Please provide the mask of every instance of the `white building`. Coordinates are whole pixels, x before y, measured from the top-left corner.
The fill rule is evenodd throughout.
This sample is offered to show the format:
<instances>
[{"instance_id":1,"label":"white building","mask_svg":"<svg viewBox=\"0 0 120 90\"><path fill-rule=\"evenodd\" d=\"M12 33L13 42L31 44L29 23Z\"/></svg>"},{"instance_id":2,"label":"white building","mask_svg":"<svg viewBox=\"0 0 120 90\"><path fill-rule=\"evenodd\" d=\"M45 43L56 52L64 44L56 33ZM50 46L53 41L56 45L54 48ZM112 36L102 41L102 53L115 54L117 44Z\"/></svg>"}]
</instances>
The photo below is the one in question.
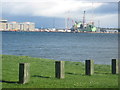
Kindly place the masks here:
<instances>
[{"instance_id":1,"label":"white building","mask_svg":"<svg viewBox=\"0 0 120 90\"><path fill-rule=\"evenodd\" d=\"M19 24L20 23L14 22L11 22L7 23L7 30L13 31L12 30L16 31L20 29Z\"/></svg>"},{"instance_id":2,"label":"white building","mask_svg":"<svg viewBox=\"0 0 120 90\"><path fill-rule=\"evenodd\" d=\"M0 31L8 29L7 28L7 20L0 20Z\"/></svg>"},{"instance_id":3,"label":"white building","mask_svg":"<svg viewBox=\"0 0 120 90\"><path fill-rule=\"evenodd\" d=\"M25 22L21 25L22 27L21 28L23 28L23 31L34 31L35 30L35 24L30 22ZM23 25L23 26L22 25Z\"/></svg>"},{"instance_id":4,"label":"white building","mask_svg":"<svg viewBox=\"0 0 120 90\"><path fill-rule=\"evenodd\" d=\"M59 29L56 31L61 32L66 32L66 31L62 29Z\"/></svg>"},{"instance_id":5,"label":"white building","mask_svg":"<svg viewBox=\"0 0 120 90\"><path fill-rule=\"evenodd\" d=\"M19 22L7 22L7 20L0 20L0 30L4 31L8 30L6 31L34 31L35 29L35 23L29 22L17 23Z\"/></svg>"},{"instance_id":6,"label":"white building","mask_svg":"<svg viewBox=\"0 0 120 90\"><path fill-rule=\"evenodd\" d=\"M106 30L107 33L118 33L118 30Z\"/></svg>"}]
</instances>

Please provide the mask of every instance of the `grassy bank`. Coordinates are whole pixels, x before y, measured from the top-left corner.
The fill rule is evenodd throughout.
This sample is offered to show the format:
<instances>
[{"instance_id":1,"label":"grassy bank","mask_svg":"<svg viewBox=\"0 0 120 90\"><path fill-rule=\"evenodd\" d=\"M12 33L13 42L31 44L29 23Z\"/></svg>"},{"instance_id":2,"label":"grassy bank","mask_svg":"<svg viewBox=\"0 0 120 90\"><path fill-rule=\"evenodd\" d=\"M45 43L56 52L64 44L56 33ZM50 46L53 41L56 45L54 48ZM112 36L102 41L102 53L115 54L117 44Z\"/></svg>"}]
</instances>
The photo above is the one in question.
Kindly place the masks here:
<instances>
[{"instance_id":1,"label":"grassy bank","mask_svg":"<svg viewBox=\"0 0 120 90\"><path fill-rule=\"evenodd\" d=\"M112 75L111 72L110 65L95 65L95 74L91 76L87 76L83 73L85 73L85 68L84 63L79 62L75 62L65 61L65 79L57 79L56 80L54 72L55 73L54 67L55 65L54 60L45 59L35 58L27 56L19 56L7 55L3 55L2 58L2 82L0 82L1 83L3 84L3 88L117 88L118 86L118 75ZM20 62L25 62L30 63L30 81L29 83L24 85L18 84L17 85L18 79L18 67Z\"/></svg>"}]
</instances>

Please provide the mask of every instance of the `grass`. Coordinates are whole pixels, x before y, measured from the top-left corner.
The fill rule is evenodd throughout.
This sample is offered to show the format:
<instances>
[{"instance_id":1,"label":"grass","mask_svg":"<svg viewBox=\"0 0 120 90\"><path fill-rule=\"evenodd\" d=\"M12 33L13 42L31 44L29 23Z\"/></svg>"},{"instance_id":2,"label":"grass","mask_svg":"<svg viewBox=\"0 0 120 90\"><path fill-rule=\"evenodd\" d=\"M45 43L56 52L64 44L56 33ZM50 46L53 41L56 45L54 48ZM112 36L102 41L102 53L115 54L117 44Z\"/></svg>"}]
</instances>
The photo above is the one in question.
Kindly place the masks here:
<instances>
[{"instance_id":1,"label":"grass","mask_svg":"<svg viewBox=\"0 0 120 90\"><path fill-rule=\"evenodd\" d=\"M22 56L6 55L2 55L2 79L0 83L2 83L2 87L5 88L118 88L118 75L113 75L111 74L111 70L110 65L96 65L95 63L95 74L91 76L88 76L84 74L85 72L85 68L84 63L79 62L75 62L65 61L65 79L59 79L55 78L55 64L55 60L45 59L29 57L30 56ZM18 71L19 63L20 63L23 62L30 63L30 82L27 84L18 84Z\"/></svg>"}]
</instances>

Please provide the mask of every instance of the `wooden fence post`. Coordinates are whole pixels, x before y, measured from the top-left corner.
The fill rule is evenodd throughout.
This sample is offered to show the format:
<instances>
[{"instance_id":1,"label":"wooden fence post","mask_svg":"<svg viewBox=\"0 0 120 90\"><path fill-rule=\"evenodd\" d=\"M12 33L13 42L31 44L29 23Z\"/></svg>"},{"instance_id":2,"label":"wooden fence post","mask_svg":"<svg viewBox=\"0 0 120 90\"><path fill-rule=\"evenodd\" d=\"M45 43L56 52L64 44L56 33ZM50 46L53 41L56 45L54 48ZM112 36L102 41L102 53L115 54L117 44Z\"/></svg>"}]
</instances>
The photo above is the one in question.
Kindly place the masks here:
<instances>
[{"instance_id":1,"label":"wooden fence post","mask_svg":"<svg viewBox=\"0 0 120 90\"><path fill-rule=\"evenodd\" d=\"M20 63L19 66L19 82L20 84L24 84L29 82L30 75L29 74L29 63Z\"/></svg>"},{"instance_id":2,"label":"wooden fence post","mask_svg":"<svg viewBox=\"0 0 120 90\"><path fill-rule=\"evenodd\" d=\"M114 59L112 59L112 66L111 64L112 68L112 74L118 74L118 60Z\"/></svg>"},{"instance_id":3,"label":"wooden fence post","mask_svg":"<svg viewBox=\"0 0 120 90\"><path fill-rule=\"evenodd\" d=\"M65 77L64 74L64 61L55 61L55 77L61 79L63 79Z\"/></svg>"},{"instance_id":4,"label":"wooden fence post","mask_svg":"<svg viewBox=\"0 0 120 90\"><path fill-rule=\"evenodd\" d=\"M85 74L88 75L93 75L94 73L94 60L86 60L85 63Z\"/></svg>"}]
</instances>

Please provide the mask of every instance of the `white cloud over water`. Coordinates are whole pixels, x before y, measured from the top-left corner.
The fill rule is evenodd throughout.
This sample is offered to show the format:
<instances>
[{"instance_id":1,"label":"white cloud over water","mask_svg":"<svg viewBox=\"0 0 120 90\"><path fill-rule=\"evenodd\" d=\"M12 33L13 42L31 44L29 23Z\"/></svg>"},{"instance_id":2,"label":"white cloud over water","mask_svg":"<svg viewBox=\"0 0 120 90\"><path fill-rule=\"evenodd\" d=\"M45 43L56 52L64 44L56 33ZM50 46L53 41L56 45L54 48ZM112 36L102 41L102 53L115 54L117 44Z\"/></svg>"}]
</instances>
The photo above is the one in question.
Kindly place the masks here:
<instances>
[{"instance_id":1,"label":"white cloud over water","mask_svg":"<svg viewBox=\"0 0 120 90\"><path fill-rule=\"evenodd\" d=\"M37 16L52 17L63 18L68 17L73 19L77 19L81 20L83 16L83 12L85 9L86 13L86 19L91 20L92 20L94 16L94 20L101 20L103 23L109 21L109 23L114 23L117 27L117 16L116 18L117 12L117 4L108 3L104 3L100 0L33 0L3 0L2 3L2 13L4 14L20 16ZM112 1L116 2L119 0L108 0L112 2ZM112 21L110 22L110 20L114 20Z\"/></svg>"},{"instance_id":2,"label":"white cloud over water","mask_svg":"<svg viewBox=\"0 0 120 90\"><path fill-rule=\"evenodd\" d=\"M25 15L40 16L55 17L65 17L66 14L68 14L68 12L72 12L71 13L71 15L75 16L75 13L72 13L73 12L77 12L79 14L83 12L85 10L89 10L93 8L92 5L92 3L84 3L80 1L73 1L75 0L70 1L58 0L60 1L55 0L57 1L51 0L53 1L47 1L36 3L37 2L33 2L25 3L21 2L17 3L19 2L14 3L16 2L12 3L13 2L9 3L4 3L3 8L3 12L11 14L20 15ZM94 3L94 7L99 7L104 3Z\"/></svg>"},{"instance_id":3,"label":"white cloud over water","mask_svg":"<svg viewBox=\"0 0 120 90\"><path fill-rule=\"evenodd\" d=\"M119 0L74 0L74 1L82 1L82 2L119 2ZM2 2L33 2L33 0L2 0ZM61 1L61 0L34 0L34 2L44 2L44 1L48 1L49 2L50 1L51 2L51 1ZM73 1L73 0L64 0L64 1ZM63 0L62 0L63 1Z\"/></svg>"}]
</instances>

